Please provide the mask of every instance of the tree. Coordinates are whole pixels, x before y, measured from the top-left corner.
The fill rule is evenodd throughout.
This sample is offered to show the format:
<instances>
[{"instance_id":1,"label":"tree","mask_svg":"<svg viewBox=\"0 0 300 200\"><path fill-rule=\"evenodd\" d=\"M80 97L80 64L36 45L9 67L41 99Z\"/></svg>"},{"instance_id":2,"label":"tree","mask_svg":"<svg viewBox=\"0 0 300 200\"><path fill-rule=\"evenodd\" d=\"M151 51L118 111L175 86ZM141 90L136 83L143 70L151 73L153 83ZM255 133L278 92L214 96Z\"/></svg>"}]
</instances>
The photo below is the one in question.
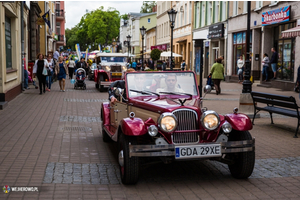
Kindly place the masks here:
<instances>
[{"instance_id":1,"label":"tree","mask_svg":"<svg viewBox=\"0 0 300 200\"><path fill-rule=\"evenodd\" d=\"M150 54L150 56L154 61L159 59L161 54L161 51L158 49L153 49Z\"/></svg>"},{"instance_id":2,"label":"tree","mask_svg":"<svg viewBox=\"0 0 300 200\"><path fill-rule=\"evenodd\" d=\"M140 13L151 13L154 6L156 6L156 2L154 1L143 1L143 4L141 8Z\"/></svg>"},{"instance_id":3,"label":"tree","mask_svg":"<svg viewBox=\"0 0 300 200\"><path fill-rule=\"evenodd\" d=\"M121 19L123 19L125 21L129 19L128 14L123 14L125 15L121 15Z\"/></svg>"},{"instance_id":4,"label":"tree","mask_svg":"<svg viewBox=\"0 0 300 200\"><path fill-rule=\"evenodd\" d=\"M110 7L107 11L105 11L103 5L94 11L87 13L83 16L78 24L72 29L66 33L67 41L67 45L72 45L72 48L74 48L75 44L78 43L83 51L89 45L93 43L107 44L111 44L113 39L119 35L120 19L119 11L115 10L115 9ZM73 30L75 31L70 31Z\"/></svg>"}]
</instances>

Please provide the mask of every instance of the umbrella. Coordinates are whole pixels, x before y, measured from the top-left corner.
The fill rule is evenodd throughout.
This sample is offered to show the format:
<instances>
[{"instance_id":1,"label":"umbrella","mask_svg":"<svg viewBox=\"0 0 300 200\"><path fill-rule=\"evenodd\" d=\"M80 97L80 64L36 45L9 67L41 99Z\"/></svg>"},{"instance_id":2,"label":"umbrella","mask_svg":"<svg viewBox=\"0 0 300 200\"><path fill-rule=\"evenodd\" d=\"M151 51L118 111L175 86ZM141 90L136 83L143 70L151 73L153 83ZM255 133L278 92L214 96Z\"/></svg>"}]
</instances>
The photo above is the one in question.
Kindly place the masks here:
<instances>
[{"instance_id":1,"label":"umbrella","mask_svg":"<svg viewBox=\"0 0 300 200\"><path fill-rule=\"evenodd\" d=\"M171 51L166 51L168 52L163 52L161 53L161 57L171 57ZM177 54L173 52L172 55L172 57L182 57L182 55L178 54Z\"/></svg>"}]
</instances>

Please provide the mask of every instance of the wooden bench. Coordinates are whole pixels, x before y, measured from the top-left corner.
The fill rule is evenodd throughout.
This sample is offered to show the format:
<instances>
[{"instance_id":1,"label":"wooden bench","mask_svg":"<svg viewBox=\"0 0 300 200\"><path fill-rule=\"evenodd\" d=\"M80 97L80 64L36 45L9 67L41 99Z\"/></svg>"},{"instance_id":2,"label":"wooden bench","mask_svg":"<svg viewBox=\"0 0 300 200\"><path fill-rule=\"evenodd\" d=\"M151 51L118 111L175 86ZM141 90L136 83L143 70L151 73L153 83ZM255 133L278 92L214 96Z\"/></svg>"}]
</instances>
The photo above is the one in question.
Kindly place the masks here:
<instances>
[{"instance_id":1,"label":"wooden bench","mask_svg":"<svg viewBox=\"0 0 300 200\"><path fill-rule=\"evenodd\" d=\"M299 126L299 122L300 116L298 108L299 108L294 97L292 96L288 96L276 95L267 93L255 92L251 92L251 95L253 99L254 109L254 114L252 122L252 124L254 124L254 120L257 113L262 110L269 112L271 119L271 124L275 124L273 122L272 113L274 113L287 116L296 118L298 119L298 123L294 138L297 138L297 134ZM264 104L268 105L264 107L262 107L258 106L257 103Z\"/></svg>"}]
</instances>

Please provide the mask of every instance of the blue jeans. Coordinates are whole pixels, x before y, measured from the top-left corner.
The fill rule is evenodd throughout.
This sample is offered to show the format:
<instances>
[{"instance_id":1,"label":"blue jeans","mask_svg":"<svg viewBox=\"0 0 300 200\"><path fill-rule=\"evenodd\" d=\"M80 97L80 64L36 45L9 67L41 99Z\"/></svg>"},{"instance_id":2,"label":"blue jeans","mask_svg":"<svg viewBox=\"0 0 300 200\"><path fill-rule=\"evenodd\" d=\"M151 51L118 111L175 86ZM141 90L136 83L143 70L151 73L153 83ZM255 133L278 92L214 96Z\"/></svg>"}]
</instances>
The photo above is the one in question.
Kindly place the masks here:
<instances>
[{"instance_id":1,"label":"blue jeans","mask_svg":"<svg viewBox=\"0 0 300 200\"><path fill-rule=\"evenodd\" d=\"M46 84L48 88L48 89L52 89L51 88L52 81L53 71L51 71L51 75L47 76L46 79Z\"/></svg>"},{"instance_id":2,"label":"blue jeans","mask_svg":"<svg viewBox=\"0 0 300 200\"><path fill-rule=\"evenodd\" d=\"M265 75L266 79L265 77L265 80L268 80L268 67L270 66L264 65L263 68L262 75Z\"/></svg>"},{"instance_id":3,"label":"blue jeans","mask_svg":"<svg viewBox=\"0 0 300 200\"><path fill-rule=\"evenodd\" d=\"M273 72L276 72L277 70L277 63L271 63L271 65Z\"/></svg>"},{"instance_id":4,"label":"blue jeans","mask_svg":"<svg viewBox=\"0 0 300 200\"><path fill-rule=\"evenodd\" d=\"M27 90L28 86L28 71L24 69L24 88L26 88Z\"/></svg>"}]
</instances>

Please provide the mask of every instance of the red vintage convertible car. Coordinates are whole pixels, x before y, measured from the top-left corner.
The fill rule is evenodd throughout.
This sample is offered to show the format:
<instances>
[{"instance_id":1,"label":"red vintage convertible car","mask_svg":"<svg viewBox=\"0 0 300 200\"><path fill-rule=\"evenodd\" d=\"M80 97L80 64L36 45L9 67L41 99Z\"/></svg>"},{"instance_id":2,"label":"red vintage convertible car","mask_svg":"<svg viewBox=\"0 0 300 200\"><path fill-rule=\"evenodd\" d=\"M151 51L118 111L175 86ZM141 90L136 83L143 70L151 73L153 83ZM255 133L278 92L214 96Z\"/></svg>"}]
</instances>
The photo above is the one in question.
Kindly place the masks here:
<instances>
[{"instance_id":1,"label":"red vintage convertible car","mask_svg":"<svg viewBox=\"0 0 300 200\"><path fill-rule=\"evenodd\" d=\"M138 181L139 173L139 160L145 157L155 157L160 158L163 162L168 163L179 160L212 159L228 164L229 169L233 177L238 178L246 178L251 175L254 167L255 159L255 141L249 132L252 128L252 124L248 116L238 113L238 109L234 108L233 114L220 115L215 111L202 107L202 98L200 97L194 73L188 71L184 72L136 72L126 73L125 78L125 91L121 88L115 88L115 94L120 100L114 103L103 103L101 107L102 131L104 142L114 141L118 143L118 158L120 169L122 184L134 184ZM210 86L206 86L206 93L210 91Z\"/></svg>"}]
</instances>

